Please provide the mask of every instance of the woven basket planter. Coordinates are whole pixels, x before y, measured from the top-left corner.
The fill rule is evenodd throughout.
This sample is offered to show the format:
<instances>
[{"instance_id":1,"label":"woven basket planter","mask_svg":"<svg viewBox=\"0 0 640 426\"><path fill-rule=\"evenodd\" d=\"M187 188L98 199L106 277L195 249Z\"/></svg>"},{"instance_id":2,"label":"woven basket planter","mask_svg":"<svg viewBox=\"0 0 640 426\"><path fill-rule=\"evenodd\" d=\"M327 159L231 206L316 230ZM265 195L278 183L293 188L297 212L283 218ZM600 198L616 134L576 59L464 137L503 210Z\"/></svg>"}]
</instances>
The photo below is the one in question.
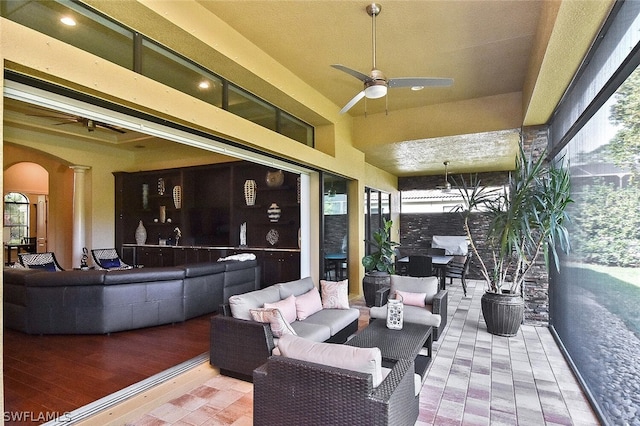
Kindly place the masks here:
<instances>
[{"instance_id":1,"label":"woven basket planter","mask_svg":"<svg viewBox=\"0 0 640 426\"><path fill-rule=\"evenodd\" d=\"M524 312L524 300L519 294L502 294L485 292L481 299L481 306L484 319L487 326L487 331L492 334L509 337L516 335L523 320Z\"/></svg>"},{"instance_id":2,"label":"woven basket planter","mask_svg":"<svg viewBox=\"0 0 640 426\"><path fill-rule=\"evenodd\" d=\"M363 289L365 300L366 306L370 307L375 305L375 295L378 290L384 287L390 287L390 275L386 273L367 273L363 279Z\"/></svg>"}]
</instances>

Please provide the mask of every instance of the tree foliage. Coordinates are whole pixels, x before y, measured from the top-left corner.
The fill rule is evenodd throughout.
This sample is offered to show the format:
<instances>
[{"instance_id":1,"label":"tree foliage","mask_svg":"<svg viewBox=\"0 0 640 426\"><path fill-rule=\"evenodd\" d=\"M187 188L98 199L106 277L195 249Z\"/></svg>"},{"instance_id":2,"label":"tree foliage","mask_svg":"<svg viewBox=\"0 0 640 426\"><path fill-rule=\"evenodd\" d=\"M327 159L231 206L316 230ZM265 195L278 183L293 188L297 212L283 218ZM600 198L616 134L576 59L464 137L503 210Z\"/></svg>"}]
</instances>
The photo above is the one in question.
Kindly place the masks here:
<instances>
[{"instance_id":1,"label":"tree foliage","mask_svg":"<svg viewBox=\"0 0 640 426\"><path fill-rule=\"evenodd\" d=\"M637 186L632 185L622 189L617 188L613 185L607 185L601 182L587 188L582 192L574 196L576 202L571 213L573 225L571 231L573 241L574 255L581 260L586 262L613 266L634 267L640 266L640 211L639 206L640 192Z\"/></svg>"},{"instance_id":2,"label":"tree foliage","mask_svg":"<svg viewBox=\"0 0 640 426\"><path fill-rule=\"evenodd\" d=\"M610 119L612 123L619 126L619 129L614 137L607 146L608 154L614 163L619 167L630 170L632 174L632 181L638 186L638 177L640 161L640 68L635 70L619 88L616 94L617 101L611 109Z\"/></svg>"}]
</instances>

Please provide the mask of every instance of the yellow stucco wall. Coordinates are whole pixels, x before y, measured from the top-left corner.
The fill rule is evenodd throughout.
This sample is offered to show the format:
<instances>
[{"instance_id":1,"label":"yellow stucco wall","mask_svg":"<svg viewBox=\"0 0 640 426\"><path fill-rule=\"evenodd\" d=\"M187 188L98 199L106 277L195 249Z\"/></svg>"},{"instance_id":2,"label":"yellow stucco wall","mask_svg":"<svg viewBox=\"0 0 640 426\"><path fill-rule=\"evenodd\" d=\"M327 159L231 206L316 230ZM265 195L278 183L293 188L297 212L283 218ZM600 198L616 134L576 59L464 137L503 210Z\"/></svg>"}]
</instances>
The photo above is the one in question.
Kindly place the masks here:
<instances>
[{"instance_id":1,"label":"yellow stucco wall","mask_svg":"<svg viewBox=\"0 0 640 426\"><path fill-rule=\"evenodd\" d=\"M130 25L140 24L150 38L183 41L196 38L201 45L199 53L227 59L219 61L222 70L211 68L222 75L243 68L233 76L256 83L253 92L280 106L288 106L288 111L316 126L317 149L313 149L114 64L10 21L2 19L0 52L5 68L173 121L222 138L318 169L325 170L353 180L350 192L351 229L358 229L350 234L350 292L359 293L363 271L359 263L364 251L364 235L362 195L365 185L393 192L397 186L397 178L365 163L364 154L355 148L352 139L352 118L338 114L338 108L263 53L255 51L254 47L226 25L211 25L211 19L216 19L195 4L181 2L180 8L173 2L129 2L123 10L123 2L92 2L92 5L110 15L118 17ZM87 183L88 202L87 243L96 246L110 245L114 235L113 170L130 171L208 163L215 160L209 152L189 150L154 156L144 153L125 154L107 147L91 151L64 140L45 140L22 132L5 136L3 141L54 155L63 163L90 166ZM311 217L312 230L320 228L318 218ZM312 234L312 247L319 247L317 232ZM215 41L215 46L203 53L202 46ZM189 50L189 45L170 46ZM61 243L68 250L69 243ZM141 13L130 13L133 8ZM168 27L173 38L168 38ZM59 229L60 235L67 230Z\"/></svg>"}]
</instances>

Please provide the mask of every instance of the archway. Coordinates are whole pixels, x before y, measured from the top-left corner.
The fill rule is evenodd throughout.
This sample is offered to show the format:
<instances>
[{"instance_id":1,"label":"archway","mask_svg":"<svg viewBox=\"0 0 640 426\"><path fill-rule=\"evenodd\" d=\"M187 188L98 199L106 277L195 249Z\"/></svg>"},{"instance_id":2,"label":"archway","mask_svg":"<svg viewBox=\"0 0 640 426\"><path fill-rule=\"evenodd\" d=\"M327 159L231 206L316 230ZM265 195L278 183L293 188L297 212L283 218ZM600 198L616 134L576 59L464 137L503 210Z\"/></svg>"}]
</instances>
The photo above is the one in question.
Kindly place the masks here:
<instances>
[{"instance_id":1,"label":"archway","mask_svg":"<svg viewBox=\"0 0 640 426\"><path fill-rule=\"evenodd\" d=\"M25 161L14 164L7 168L4 172L4 180L3 195L12 192L17 192L25 195L29 201L29 237L36 237L36 247L38 252L47 251L47 228L49 184L49 172L42 166L34 162L29 162Z\"/></svg>"}]
</instances>

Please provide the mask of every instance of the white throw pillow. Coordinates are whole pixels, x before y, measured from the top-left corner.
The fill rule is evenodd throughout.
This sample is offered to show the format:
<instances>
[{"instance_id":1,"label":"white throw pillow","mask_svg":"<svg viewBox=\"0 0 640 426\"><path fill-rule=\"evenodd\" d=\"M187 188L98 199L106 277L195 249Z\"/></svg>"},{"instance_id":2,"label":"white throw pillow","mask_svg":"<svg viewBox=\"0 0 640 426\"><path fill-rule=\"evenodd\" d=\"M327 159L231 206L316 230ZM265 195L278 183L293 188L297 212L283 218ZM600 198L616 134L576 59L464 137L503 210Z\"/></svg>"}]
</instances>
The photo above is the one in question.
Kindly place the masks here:
<instances>
[{"instance_id":1,"label":"white throw pillow","mask_svg":"<svg viewBox=\"0 0 640 426\"><path fill-rule=\"evenodd\" d=\"M322 305L324 309L349 309L348 290L348 280L336 282L320 280L322 296Z\"/></svg>"},{"instance_id":2,"label":"white throw pillow","mask_svg":"<svg viewBox=\"0 0 640 426\"><path fill-rule=\"evenodd\" d=\"M278 347L282 356L344 369L371 374L374 388L382 382L382 359L380 349L376 347L372 348L362 348L330 343L315 342L298 336L288 335L284 335L278 341Z\"/></svg>"},{"instance_id":3,"label":"white throw pillow","mask_svg":"<svg viewBox=\"0 0 640 426\"><path fill-rule=\"evenodd\" d=\"M296 333L287 321L283 317L279 309L275 308L262 308L258 309L251 309L250 312L254 321L265 323L269 323L272 333L276 337L281 337L284 335L296 335Z\"/></svg>"},{"instance_id":4,"label":"white throw pillow","mask_svg":"<svg viewBox=\"0 0 640 426\"><path fill-rule=\"evenodd\" d=\"M319 292L314 288L309 291L295 298L296 309L297 313L297 320L303 320L317 312L322 310L322 304Z\"/></svg>"},{"instance_id":5,"label":"white throw pillow","mask_svg":"<svg viewBox=\"0 0 640 426\"><path fill-rule=\"evenodd\" d=\"M278 302L272 303L265 303L263 308L275 308L279 309L285 320L290 323L295 321L297 317L296 305L295 301L295 297L293 294L285 299Z\"/></svg>"}]
</instances>

